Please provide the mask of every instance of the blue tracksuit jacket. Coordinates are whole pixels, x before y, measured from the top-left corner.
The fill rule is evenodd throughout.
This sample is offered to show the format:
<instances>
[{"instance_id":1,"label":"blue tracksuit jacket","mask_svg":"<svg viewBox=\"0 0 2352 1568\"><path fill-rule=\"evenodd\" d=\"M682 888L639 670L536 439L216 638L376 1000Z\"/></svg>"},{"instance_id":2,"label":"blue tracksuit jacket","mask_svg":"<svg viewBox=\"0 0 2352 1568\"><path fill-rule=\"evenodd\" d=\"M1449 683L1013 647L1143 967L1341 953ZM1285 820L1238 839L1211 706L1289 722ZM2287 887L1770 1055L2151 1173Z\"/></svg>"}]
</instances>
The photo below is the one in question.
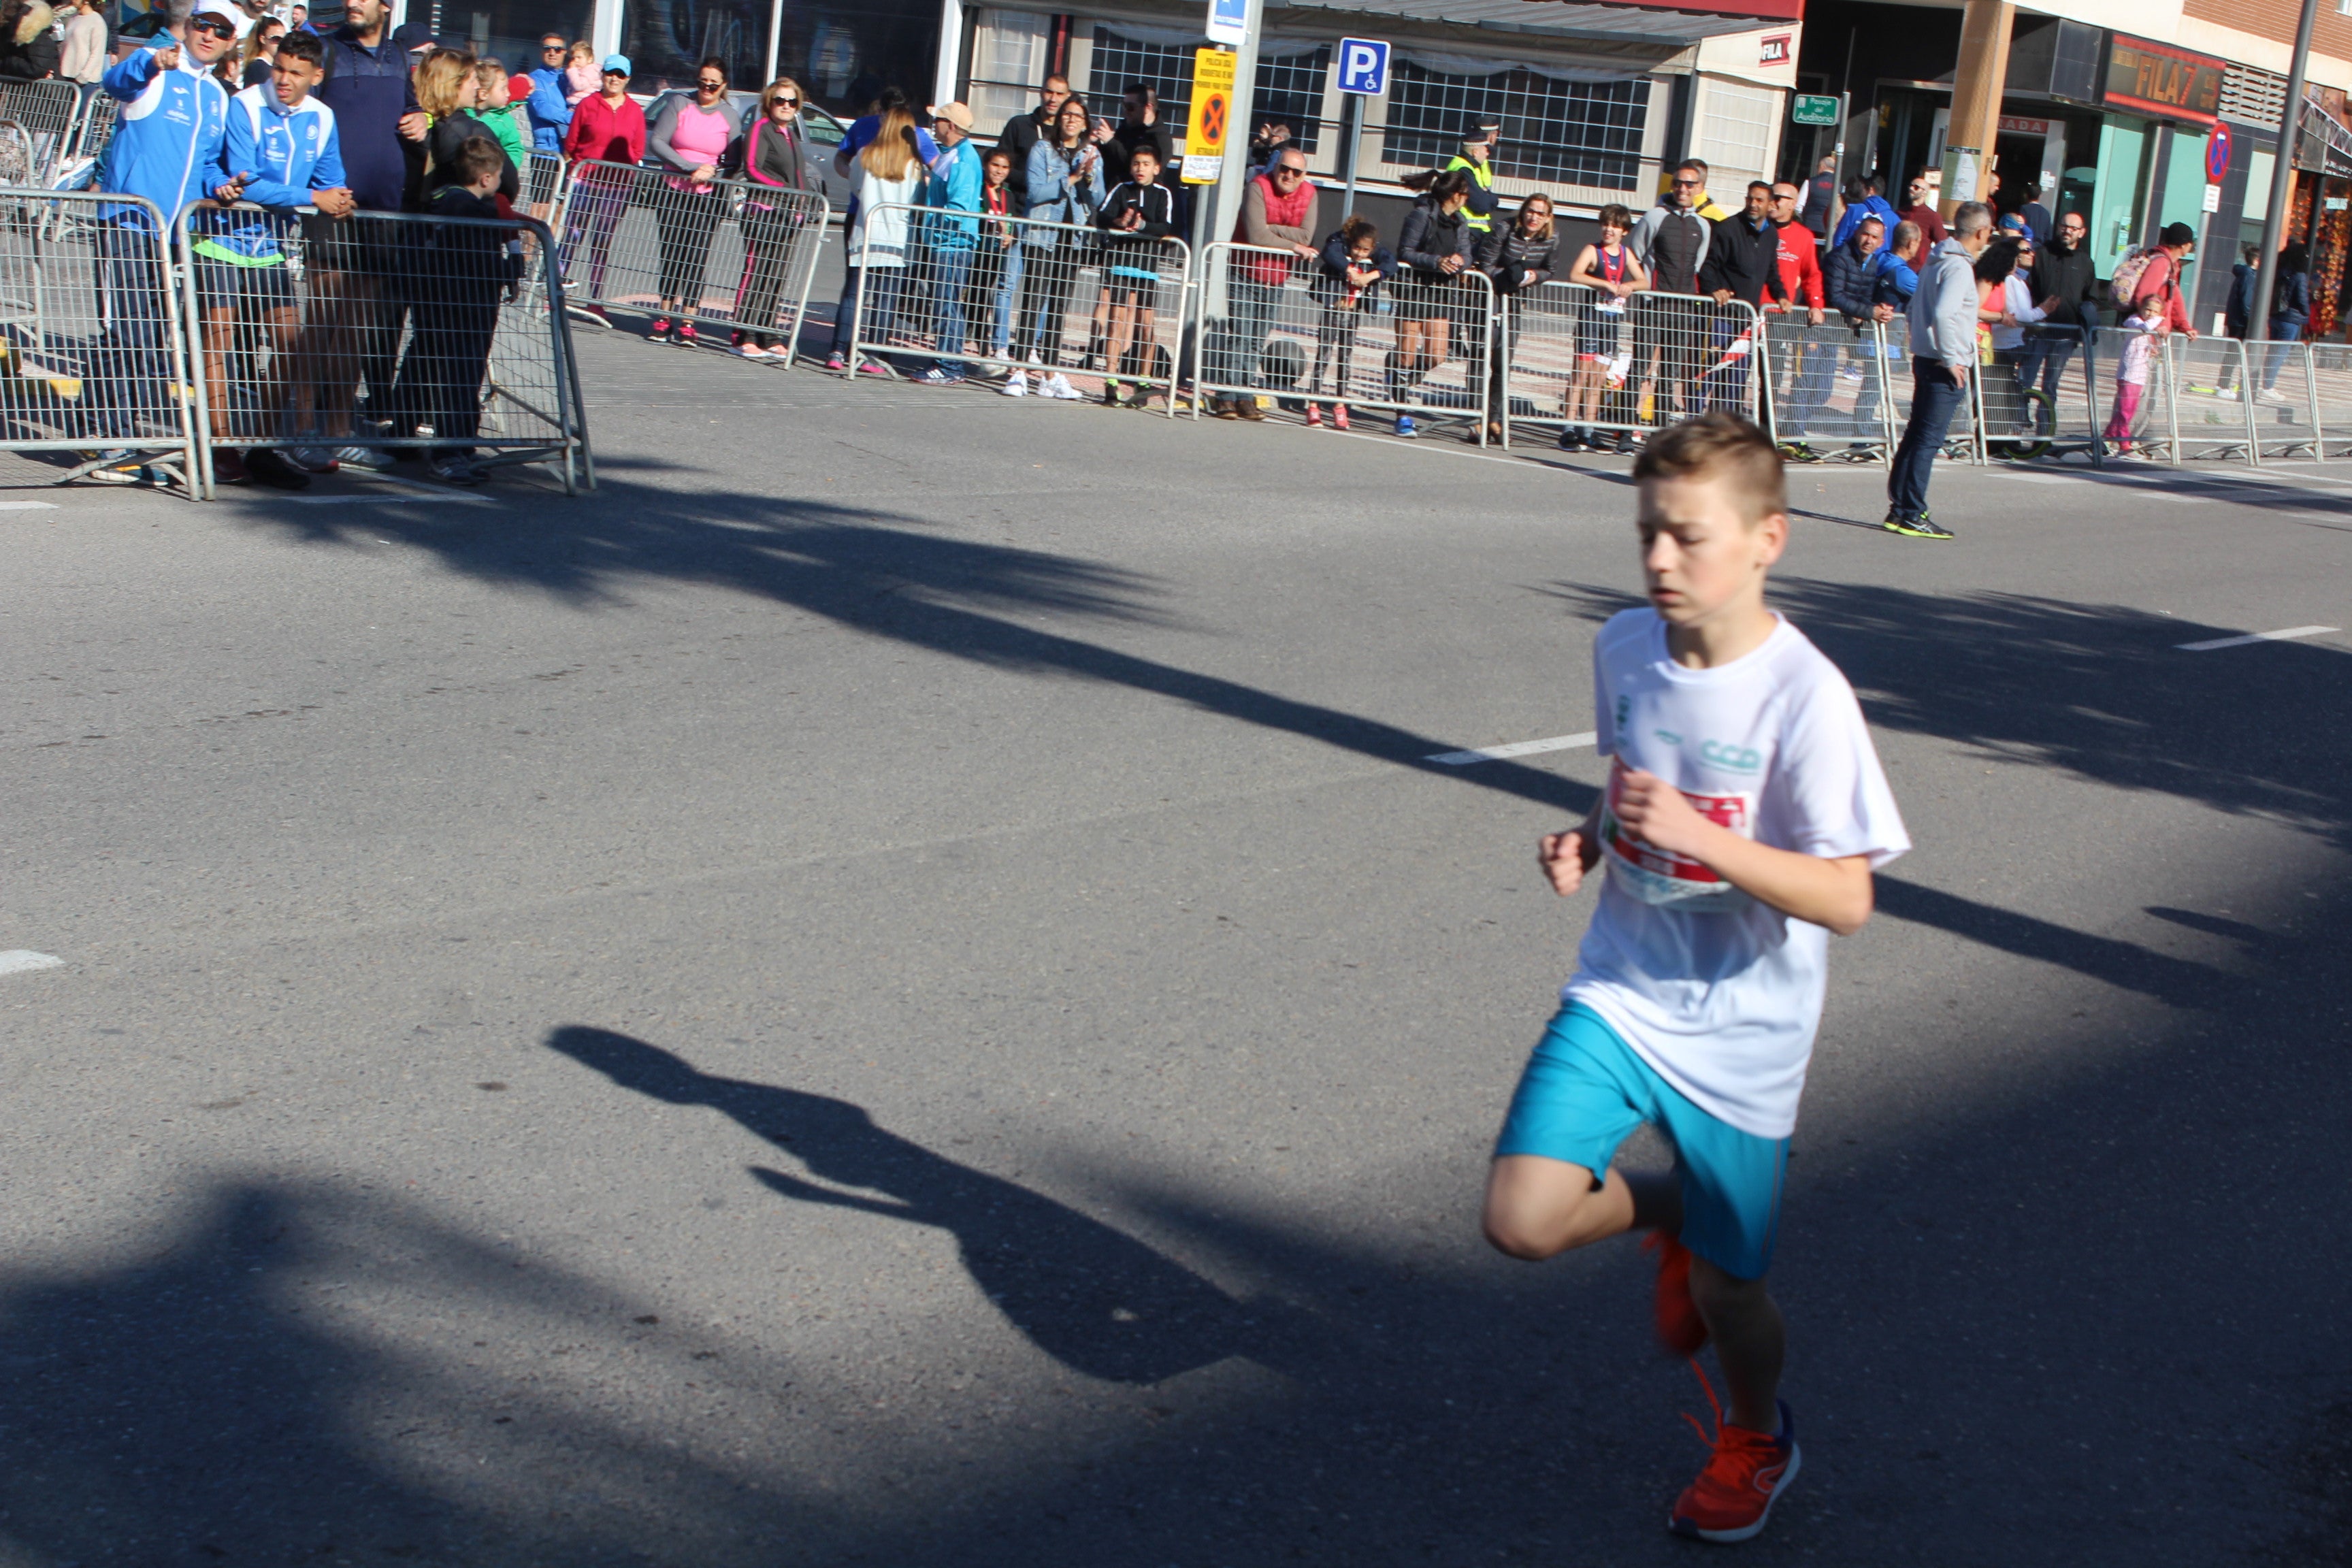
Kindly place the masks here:
<instances>
[{"instance_id":1,"label":"blue tracksuit jacket","mask_svg":"<svg viewBox=\"0 0 2352 1568\"><path fill-rule=\"evenodd\" d=\"M225 133L228 95L219 83L194 67L185 49L175 70L158 70L156 47L142 47L106 69L101 89L122 103L117 126L101 160L97 184L100 190L143 197L160 208L167 224L205 195ZM103 210L101 217L115 222L134 222L135 207L115 206Z\"/></svg>"},{"instance_id":2,"label":"blue tracksuit jacket","mask_svg":"<svg viewBox=\"0 0 2352 1568\"><path fill-rule=\"evenodd\" d=\"M217 186L240 174L247 177L244 200L283 212L308 205L311 192L342 187L346 182L333 110L313 96L289 112L279 102L273 84L263 83L245 89L231 100L223 145L206 185ZM273 260L279 256L278 237L285 229L282 220L254 218L227 232L214 234L205 244L248 260Z\"/></svg>"}]
</instances>

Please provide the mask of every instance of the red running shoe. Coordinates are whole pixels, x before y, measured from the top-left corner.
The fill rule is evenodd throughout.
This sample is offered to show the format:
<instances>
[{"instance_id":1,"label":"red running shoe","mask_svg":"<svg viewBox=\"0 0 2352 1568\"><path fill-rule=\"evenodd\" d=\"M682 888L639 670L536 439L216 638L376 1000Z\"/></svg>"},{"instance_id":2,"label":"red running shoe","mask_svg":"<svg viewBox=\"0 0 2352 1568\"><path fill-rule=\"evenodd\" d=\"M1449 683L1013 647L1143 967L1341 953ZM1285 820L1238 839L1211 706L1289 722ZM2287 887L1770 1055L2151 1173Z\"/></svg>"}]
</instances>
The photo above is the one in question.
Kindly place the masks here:
<instances>
[{"instance_id":1,"label":"red running shoe","mask_svg":"<svg viewBox=\"0 0 2352 1568\"><path fill-rule=\"evenodd\" d=\"M1659 1342L1671 1354L1686 1359L1696 1355L1708 1341L1709 1331L1692 1298L1688 1283L1693 1254L1675 1238L1661 1231L1653 1231L1642 1243L1643 1249L1656 1255L1659 1268L1654 1296L1654 1326Z\"/></svg>"},{"instance_id":2,"label":"red running shoe","mask_svg":"<svg viewBox=\"0 0 2352 1568\"><path fill-rule=\"evenodd\" d=\"M1762 1531L1774 1502L1799 1472L1801 1457L1794 1435L1792 1414L1785 1402L1777 1402L1780 1431L1776 1436L1725 1423L1713 1391L1701 1372L1701 1381L1716 1411L1717 1429L1710 1459L1699 1476L1681 1495L1671 1512L1667 1527L1674 1535L1727 1544L1749 1539ZM1706 1437L1695 1417L1685 1416Z\"/></svg>"}]
</instances>

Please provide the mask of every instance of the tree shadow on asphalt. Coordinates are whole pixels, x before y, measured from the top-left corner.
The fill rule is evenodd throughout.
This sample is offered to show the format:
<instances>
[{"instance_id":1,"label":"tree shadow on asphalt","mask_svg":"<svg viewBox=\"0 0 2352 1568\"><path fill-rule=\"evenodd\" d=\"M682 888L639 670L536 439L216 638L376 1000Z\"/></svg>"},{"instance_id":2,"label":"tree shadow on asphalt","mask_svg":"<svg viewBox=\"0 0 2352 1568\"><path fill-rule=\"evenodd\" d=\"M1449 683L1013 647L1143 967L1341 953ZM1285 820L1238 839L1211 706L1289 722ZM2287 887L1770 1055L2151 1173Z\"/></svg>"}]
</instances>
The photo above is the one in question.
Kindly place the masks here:
<instances>
[{"instance_id":1,"label":"tree shadow on asphalt","mask_svg":"<svg viewBox=\"0 0 2352 1568\"><path fill-rule=\"evenodd\" d=\"M1458 748L1457 742L1105 646L1013 618L1052 616L1109 624L1171 625L1151 600L1160 588L1148 578L1096 561L959 537L919 520L833 503L730 495L695 496L612 479L595 499L540 506L528 521L461 509L436 518L407 514L348 522L314 507L262 524L310 542L355 545L390 539L436 553L454 569L488 582L543 590L585 605L623 593L635 582L701 583L757 595L858 631L995 668L1095 680L1167 698L1202 710L1445 777L1461 772L1426 759ZM1564 810L1583 808L1591 792L1544 770L1502 761L1478 768L1480 784Z\"/></svg>"},{"instance_id":2,"label":"tree shadow on asphalt","mask_svg":"<svg viewBox=\"0 0 2352 1568\"><path fill-rule=\"evenodd\" d=\"M754 1166L754 1179L785 1197L942 1229L953 1235L971 1279L1013 1325L1038 1349L1074 1372L1108 1382L1150 1384L1234 1355L1277 1362L1272 1331L1258 1325L1281 1308L1254 1309L1134 1238L1024 1187L971 1168L877 1126L863 1109L831 1097L699 1072L672 1052L614 1031L571 1026L552 1032L547 1046L610 1079L614 1084L667 1104L710 1107L800 1162L814 1179Z\"/></svg>"}]
</instances>

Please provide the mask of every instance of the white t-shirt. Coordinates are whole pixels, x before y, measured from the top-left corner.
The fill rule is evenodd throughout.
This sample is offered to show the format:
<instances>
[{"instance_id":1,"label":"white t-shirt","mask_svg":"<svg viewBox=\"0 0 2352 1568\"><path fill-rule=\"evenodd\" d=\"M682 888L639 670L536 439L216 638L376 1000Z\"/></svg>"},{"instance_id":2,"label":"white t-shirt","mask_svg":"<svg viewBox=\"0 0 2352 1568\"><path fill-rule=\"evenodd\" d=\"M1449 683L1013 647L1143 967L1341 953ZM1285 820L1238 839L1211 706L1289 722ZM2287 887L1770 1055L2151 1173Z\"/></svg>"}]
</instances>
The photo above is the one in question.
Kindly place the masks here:
<instances>
[{"instance_id":1,"label":"white t-shirt","mask_svg":"<svg viewBox=\"0 0 2352 1568\"><path fill-rule=\"evenodd\" d=\"M1759 904L1696 862L1659 851L1621 831L1605 806L1601 824L1605 884L1562 999L1588 1005L1667 1080L1709 1114L1758 1137L1790 1135L1824 999L1828 931ZM1865 855L1874 869L1911 847L1851 688L1836 667L1784 618L1760 647L1726 666L1705 669L1681 668L1668 657L1664 621L1645 607L1615 615L1596 637L1594 664L1599 751L1614 758L1607 797L1612 802L1628 770L1643 770L1681 789L1706 816L1761 844L1830 858Z\"/></svg>"}]
</instances>

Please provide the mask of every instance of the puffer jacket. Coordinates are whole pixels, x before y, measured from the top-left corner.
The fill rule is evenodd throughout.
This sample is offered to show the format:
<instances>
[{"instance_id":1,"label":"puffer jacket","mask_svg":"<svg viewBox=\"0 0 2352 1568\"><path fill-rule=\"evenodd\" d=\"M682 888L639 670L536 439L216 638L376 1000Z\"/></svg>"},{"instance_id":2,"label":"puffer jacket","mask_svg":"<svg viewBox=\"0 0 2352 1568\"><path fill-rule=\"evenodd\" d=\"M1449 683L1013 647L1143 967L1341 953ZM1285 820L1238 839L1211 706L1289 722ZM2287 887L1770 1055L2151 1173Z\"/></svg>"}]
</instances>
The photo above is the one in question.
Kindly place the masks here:
<instances>
[{"instance_id":1,"label":"puffer jacket","mask_svg":"<svg viewBox=\"0 0 2352 1568\"><path fill-rule=\"evenodd\" d=\"M17 79L37 79L57 74L60 47L51 30L56 19L53 8L42 0L32 0L11 37L0 43L0 78Z\"/></svg>"},{"instance_id":2,"label":"puffer jacket","mask_svg":"<svg viewBox=\"0 0 2352 1568\"><path fill-rule=\"evenodd\" d=\"M1828 250L1822 268L1824 291L1829 306L1854 321L1871 317L1878 297L1878 288L1887 273L1891 254L1883 247L1865 257L1861 254L1853 239Z\"/></svg>"},{"instance_id":3,"label":"puffer jacket","mask_svg":"<svg viewBox=\"0 0 2352 1568\"><path fill-rule=\"evenodd\" d=\"M1475 266L1491 279L1497 293L1510 294L1540 285L1553 275L1558 242L1556 234L1535 237L1520 234L1516 218L1507 224L1497 224L1478 238L1475 247ZM1530 283L1525 277L1530 270L1536 275Z\"/></svg>"},{"instance_id":4,"label":"puffer jacket","mask_svg":"<svg viewBox=\"0 0 2352 1568\"><path fill-rule=\"evenodd\" d=\"M1440 282L1447 279L1441 266L1446 256L1459 256L1465 270L1475 267L1476 232L1468 226L1466 208L1447 216L1441 213L1438 203L1423 195L1407 213L1397 247L1398 258L1412 268L1417 281Z\"/></svg>"}]
</instances>

